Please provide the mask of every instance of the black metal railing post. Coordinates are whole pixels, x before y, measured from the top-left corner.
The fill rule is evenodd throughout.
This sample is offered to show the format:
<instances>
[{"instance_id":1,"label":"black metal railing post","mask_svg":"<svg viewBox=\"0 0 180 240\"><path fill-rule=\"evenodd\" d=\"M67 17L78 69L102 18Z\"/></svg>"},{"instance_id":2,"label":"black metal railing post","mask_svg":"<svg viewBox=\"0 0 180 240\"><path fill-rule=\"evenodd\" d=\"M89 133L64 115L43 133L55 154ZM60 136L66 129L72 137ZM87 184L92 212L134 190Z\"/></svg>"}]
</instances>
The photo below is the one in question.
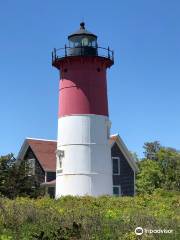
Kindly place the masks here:
<instances>
[{"instance_id":1,"label":"black metal railing post","mask_svg":"<svg viewBox=\"0 0 180 240\"><path fill-rule=\"evenodd\" d=\"M98 56L98 43L96 41L96 56Z\"/></svg>"},{"instance_id":2,"label":"black metal railing post","mask_svg":"<svg viewBox=\"0 0 180 240\"><path fill-rule=\"evenodd\" d=\"M52 52L52 63L54 59L53 51Z\"/></svg>"},{"instance_id":3,"label":"black metal railing post","mask_svg":"<svg viewBox=\"0 0 180 240\"><path fill-rule=\"evenodd\" d=\"M112 51L112 60L114 63L114 51Z\"/></svg>"},{"instance_id":4,"label":"black metal railing post","mask_svg":"<svg viewBox=\"0 0 180 240\"><path fill-rule=\"evenodd\" d=\"M81 45L81 57L82 55L82 43Z\"/></svg>"},{"instance_id":5,"label":"black metal railing post","mask_svg":"<svg viewBox=\"0 0 180 240\"><path fill-rule=\"evenodd\" d=\"M65 43L65 57L67 57L67 47Z\"/></svg>"},{"instance_id":6,"label":"black metal railing post","mask_svg":"<svg viewBox=\"0 0 180 240\"><path fill-rule=\"evenodd\" d=\"M110 58L110 49L108 45L108 58Z\"/></svg>"}]
</instances>

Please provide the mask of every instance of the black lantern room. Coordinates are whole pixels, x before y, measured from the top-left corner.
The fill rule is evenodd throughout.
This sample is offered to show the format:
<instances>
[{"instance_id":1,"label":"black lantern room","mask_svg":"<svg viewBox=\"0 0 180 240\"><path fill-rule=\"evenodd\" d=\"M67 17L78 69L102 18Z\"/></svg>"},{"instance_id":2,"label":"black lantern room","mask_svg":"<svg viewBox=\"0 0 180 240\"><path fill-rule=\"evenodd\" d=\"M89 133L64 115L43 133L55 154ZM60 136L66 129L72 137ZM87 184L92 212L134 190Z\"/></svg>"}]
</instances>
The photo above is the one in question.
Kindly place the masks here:
<instances>
[{"instance_id":1,"label":"black lantern room","mask_svg":"<svg viewBox=\"0 0 180 240\"><path fill-rule=\"evenodd\" d=\"M95 56L108 59L109 63L111 66L114 62L114 54L112 50L111 51L109 47L107 48L102 47L98 46L97 41L97 36L94 34L90 32L85 29L85 23L81 21L80 25L80 29L77 31L68 36L69 44L65 44L65 48L57 48L59 49L54 48L54 50L52 53L52 65L56 67L57 66L59 65L59 61L60 61L65 58L81 56L82 57L91 56Z\"/></svg>"},{"instance_id":2,"label":"black lantern room","mask_svg":"<svg viewBox=\"0 0 180 240\"><path fill-rule=\"evenodd\" d=\"M69 44L68 55L71 56L77 56L81 55L88 56L93 56L97 55L97 36L94 34L90 32L85 29L85 23L83 22L81 23L80 24L80 29L77 31L68 36Z\"/></svg>"}]
</instances>

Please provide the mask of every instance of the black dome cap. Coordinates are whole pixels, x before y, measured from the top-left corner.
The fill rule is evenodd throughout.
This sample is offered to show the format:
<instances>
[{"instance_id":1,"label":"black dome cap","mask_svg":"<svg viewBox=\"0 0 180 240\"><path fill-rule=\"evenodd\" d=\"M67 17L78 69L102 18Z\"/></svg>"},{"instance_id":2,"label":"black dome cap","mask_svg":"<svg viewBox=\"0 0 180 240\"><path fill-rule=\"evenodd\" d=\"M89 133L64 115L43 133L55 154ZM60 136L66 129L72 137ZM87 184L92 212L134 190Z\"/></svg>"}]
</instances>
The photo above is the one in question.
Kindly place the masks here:
<instances>
[{"instance_id":1,"label":"black dome cap","mask_svg":"<svg viewBox=\"0 0 180 240\"><path fill-rule=\"evenodd\" d=\"M90 32L85 29L85 24L86 23L82 22L80 24L80 29L77 31L73 33L68 36L68 39L72 38L71 37L83 35L90 36L92 36L96 38L98 37L94 34Z\"/></svg>"}]
</instances>

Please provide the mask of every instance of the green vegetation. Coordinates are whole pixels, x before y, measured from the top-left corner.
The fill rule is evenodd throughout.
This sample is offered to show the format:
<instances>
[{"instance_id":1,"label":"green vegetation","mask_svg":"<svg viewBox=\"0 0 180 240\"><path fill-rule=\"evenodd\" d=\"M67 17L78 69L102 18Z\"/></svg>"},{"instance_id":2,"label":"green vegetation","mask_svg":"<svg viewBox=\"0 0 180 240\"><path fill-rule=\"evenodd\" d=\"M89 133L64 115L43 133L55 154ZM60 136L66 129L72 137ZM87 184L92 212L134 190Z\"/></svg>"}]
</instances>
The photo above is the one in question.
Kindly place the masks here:
<instances>
[{"instance_id":1,"label":"green vegetation","mask_svg":"<svg viewBox=\"0 0 180 240\"><path fill-rule=\"evenodd\" d=\"M17 197L18 196L24 196L36 197L41 195L41 191L40 186L37 181L36 176L29 176L29 173L31 169L27 162L23 161L18 164L15 164L16 159L14 158L13 154L8 154L8 155L0 157L0 195L2 195L12 199Z\"/></svg>"},{"instance_id":2,"label":"green vegetation","mask_svg":"<svg viewBox=\"0 0 180 240\"><path fill-rule=\"evenodd\" d=\"M151 143L145 143L144 147L145 151L145 158L138 160L136 153L135 155L139 169L136 184L137 197L121 197L121 198L105 196L97 198L89 197L63 197L58 200L43 197L35 176L29 176L30 167L26 163L14 164L15 160L12 154L6 156L0 157L0 197L0 227L0 240L75 240L79 239L86 240L154 240L158 239L169 240L180 240L180 205L180 153L174 149L161 146L159 142L156 141ZM136 227L140 227L148 229L160 229L173 230L173 234L144 234L140 236L135 235L134 231Z\"/></svg>"},{"instance_id":3,"label":"green vegetation","mask_svg":"<svg viewBox=\"0 0 180 240\"><path fill-rule=\"evenodd\" d=\"M180 155L179 151L176 150L171 148L163 147L158 143L160 142L154 141L156 142L149 143L145 143L144 147L145 151L144 153L146 158L145 158L138 162L139 169L139 173L137 175L137 193L141 193L142 194L147 193L151 193L156 189L160 188L165 190L169 190L180 191Z\"/></svg>"},{"instance_id":4,"label":"green vegetation","mask_svg":"<svg viewBox=\"0 0 180 240\"><path fill-rule=\"evenodd\" d=\"M54 200L49 198L34 199L24 198L18 198L14 200L10 200L5 198L0 198L0 239L26 240L37 239L47 240L86 239L118 240L153 239L178 239L178 226L180 226L180 198L177 193L169 192L165 192L161 190L157 190L153 195L147 195L137 196L133 198L127 197L118 198L105 196L97 198L89 197L63 197L58 200ZM147 229L173 229L173 234L143 234L140 239L135 235L134 230L138 225Z\"/></svg>"}]
</instances>

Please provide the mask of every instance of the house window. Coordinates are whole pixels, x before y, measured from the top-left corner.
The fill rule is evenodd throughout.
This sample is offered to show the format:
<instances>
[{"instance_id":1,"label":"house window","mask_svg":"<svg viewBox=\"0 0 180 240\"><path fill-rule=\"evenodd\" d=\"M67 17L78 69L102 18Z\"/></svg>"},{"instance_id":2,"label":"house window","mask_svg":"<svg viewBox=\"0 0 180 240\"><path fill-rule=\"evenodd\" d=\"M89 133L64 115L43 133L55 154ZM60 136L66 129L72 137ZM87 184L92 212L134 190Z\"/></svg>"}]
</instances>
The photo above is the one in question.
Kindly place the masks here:
<instances>
[{"instance_id":1,"label":"house window","mask_svg":"<svg viewBox=\"0 0 180 240\"><path fill-rule=\"evenodd\" d=\"M114 185L113 188L113 195L116 196L121 196L121 187L118 185Z\"/></svg>"},{"instance_id":2,"label":"house window","mask_svg":"<svg viewBox=\"0 0 180 240\"><path fill-rule=\"evenodd\" d=\"M28 159L27 161L28 175L29 176L35 175L35 159Z\"/></svg>"},{"instance_id":3,"label":"house window","mask_svg":"<svg viewBox=\"0 0 180 240\"><path fill-rule=\"evenodd\" d=\"M120 175L120 158L118 157L112 157L112 163L113 171L113 175Z\"/></svg>"}]
</instances>

